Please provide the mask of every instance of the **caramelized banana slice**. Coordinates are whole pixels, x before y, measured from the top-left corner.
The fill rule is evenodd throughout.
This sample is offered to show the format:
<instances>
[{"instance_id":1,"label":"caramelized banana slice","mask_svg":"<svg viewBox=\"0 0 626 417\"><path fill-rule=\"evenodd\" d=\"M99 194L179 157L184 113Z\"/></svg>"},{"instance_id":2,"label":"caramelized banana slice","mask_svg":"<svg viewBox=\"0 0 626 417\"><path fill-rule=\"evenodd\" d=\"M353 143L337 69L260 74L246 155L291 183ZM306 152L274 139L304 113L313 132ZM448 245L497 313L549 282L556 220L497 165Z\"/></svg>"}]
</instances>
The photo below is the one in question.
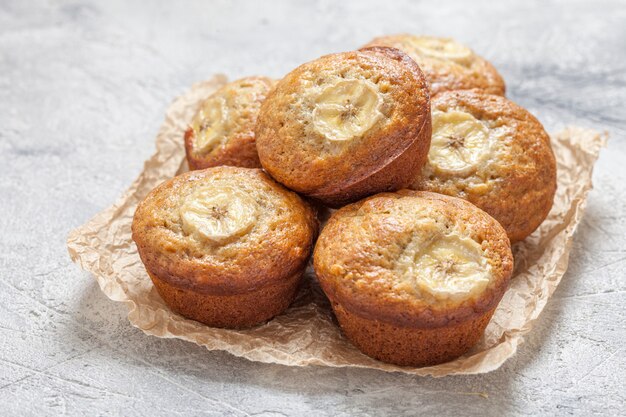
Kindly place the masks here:
<instances>
[{"instance_id":1,"label":"caramelized banana slice","mask_svg":"<svg viewBox=\"0 0 626 417\"><path fill-rule=\"evenodd\" d=\"M486 160L491 152L490 145L489 131L485 125L468 113L457 111L444 112L434 111L432 115L433 119L433 133L428 157L431 164L438 174L468 175L474 171L477 165Z\"/></svg>"},{"instance_id":2,"label":"caramelized banana slice","mask_svg":"<svg viewBox=\"0 0 626 417\"><path fill-rule=\"evenodd\" d=\"M365 134L383 116L380 110L383 100L376 85L369 81L355 79L353 80L341 80L325 88L317 98L316 105L313 115L313 125L316 130L327 139L333 141L347 141Z\"/></svg>"},{"instance_id":3,"label":"caramelized banana slice","mask_svg":"<svg viewBox=\"0 0 626 417\"><path fill-rule=\"evenodd\" d=\"M189 195L181 207L180 212L184 232L197 238L220 244L227 243L248 233L255 224L259 208L257 202L243 191L227 186L216 186L201 188Z\"/></svg>"}]
</instances>

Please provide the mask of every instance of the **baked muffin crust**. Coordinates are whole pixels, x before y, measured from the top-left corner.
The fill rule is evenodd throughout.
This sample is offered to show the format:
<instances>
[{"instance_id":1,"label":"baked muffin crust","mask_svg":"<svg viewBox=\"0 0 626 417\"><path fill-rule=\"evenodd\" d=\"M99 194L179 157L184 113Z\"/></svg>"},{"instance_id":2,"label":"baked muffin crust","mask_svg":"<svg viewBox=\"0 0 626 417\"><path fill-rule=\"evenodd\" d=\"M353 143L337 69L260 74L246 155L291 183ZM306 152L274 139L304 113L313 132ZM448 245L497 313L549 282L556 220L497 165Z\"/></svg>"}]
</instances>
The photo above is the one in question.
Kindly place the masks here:
<instances>
[{"instance_id":1,"label":"baked muffin crust","mask_svg":"<svg viewBox=\"0 0 626 417\"><path fill-rule=\"evenodd\" d=\"M238 166L253 168L260 167L255 143L254 128L261 104L275 83L272 79L265 77L246 77L227 84L215 92L203 102L185 134L185 147L187 159L190 169L200 169L222 165Z\"/></svg>"},{"instance_id":2,"label":"baked muffin crust","mask_svg":"<svg viewBox=\"0 0 626 417\"><path fill-rule=\"evenodd\" d=\"M221 166L204 170L188 172L162 184L152 191L137 208L132 225L133 239L137 245L140 256L162 297L175 310L186 316L211 325L230 327L246 327L268 319L286 308L293 298L310 254L318 225L314 210L297 195L281 186L259 169Z\"/></svg>"},{"instance_id":3,"label":"baked muffin crust","mask_svg":"<svg viewBox=\"0 0 626 417\"><path fill-rule=\"evenodd\" d=\"M324 290L331 300L360 316L410 327L437 327L464 320L493 308L499 301L508 284L513 262L509 242L500 224L484 212L464 200L433 193L402 190L396 193L382 193L341 208L333 214L320 235L314 254L315 271Z\"/></svg>"},{"instance_id":4,"label":"baked muffin crust","mask_svg":"<svg viewBox=\"0 0 626 417\"><path fill-rule=\"evenodd\" d=\"M475 91L461 91L438 94L432 101L433 135L428 161L410 188L441 193L466 199L487 212L502 224L512 242L523 240L541 224L551 209L556 189L556 164L548 136L540 122L527 111L506 98Z\"/></svg>"},{"instance_id":5,"label":"baked muffin crust","mask_svg":"<svg viewBox=\"0 0 626 417\"><path fill-rule=\"evenodd\" d=\"M402 190L396 193L382 193L344 207L335 212L320 234L314 253L315 272L344 333L364 353L376 359L400 365L424 366L443 362L461 355L473 346L481 337L507 286L512 272L513 262L509 240L498 222L467 201L434 193Z\"/></svg>"},{"instance_id":6,"label":"baked muffin crust","mask_svg":"<svg viewBox=\"0 0 626 417\"><path fill-rule=\"evenodd\" d=\"M492 64L476 54L469 48L452 39L426 36L418 36L406 34L377 37L365 46L387 46L397 48L405 52L418 63L429 82L432 96L444 91L478 89L491 94L504 95L505 91L504 81Z\"/></svg>"},{"instance_id":7,"label":"baked muffin crust","mask_svg":"<svg viewBox=\"0 0 626 417\"><path fill-rule=\"evenodd\" d=\"M429 95L424 77L419 68L407 55L395 49L385 47L327 55L298 67L281 80L262 105L256 128L257 148L262 165L276 180L296 191L330 205L337 206L380 191L392 190L407 186L413 176L418 174L425 160L430 138Z\"/></svg>"}]
</instances>

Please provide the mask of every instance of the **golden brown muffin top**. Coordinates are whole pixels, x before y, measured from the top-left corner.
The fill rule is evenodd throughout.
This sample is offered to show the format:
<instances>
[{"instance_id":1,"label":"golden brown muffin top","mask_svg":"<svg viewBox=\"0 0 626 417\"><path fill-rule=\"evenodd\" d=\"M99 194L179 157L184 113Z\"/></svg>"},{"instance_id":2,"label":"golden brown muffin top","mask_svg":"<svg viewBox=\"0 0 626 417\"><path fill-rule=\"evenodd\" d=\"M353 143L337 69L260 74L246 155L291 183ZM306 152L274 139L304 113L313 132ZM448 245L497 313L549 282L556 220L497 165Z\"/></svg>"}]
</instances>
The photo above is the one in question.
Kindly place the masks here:
<instances>
[{"instance_id":1,"label":"golden brown muffin top","mask_svg":"<svg viewBox=\"0 0 626 417\"><path fill-rule=\"evenodd\" d=\"M377 37L365 46L387 46L397 48L403 51L416 61L424 73L431 89L433 95L443 91L475 89L479 89L492 94L505 95L505 84L501 76L493 66L483 58L477 55L469 48L452 39L427 36L418 36L406 34Z\"/></svg>"},{"instance_id":2,"label":"golden brown muffin top","mask_svg":"<svg viewBox=\"0 0 626 417\"><path fill-rule=\"evenodd\" d=\"M419 68L407 55L393 48L370 48L364 50L327 55L298 67L281 80L262 105L256 129L257 147L262 165L278 181L299 192L309 195L322 195L361 181L387 165L416 141L418 131L426 124L430 117L429 94L424 77Z\"/></svg>"},{"instance_id":3,"label":"golden brown muffin top","mask_svg":"<svg viewBox=\"0 0 626 417\"><path fill-rule=\"evenodd\" d=\"M246 138L254 139L254 129L261 104L275 83L271 78L255 76L244 78L228 83L209 96L201 105L193 119L186 137L186 150L189 158L195 163L201 165L209 165L213 159L219 159L219 155L225 148Z\"/></svg>"},{"instance_id":4,"label":"golden brown muffin top","mask_svg":"<svg viewBox=\"0 0 626 417\"><path fill-rule=\"evenodd\" d=\"M489 310L497 304L506 288L512 271L513 261L508 238L499 223L481 210L464 200L433 193L402 190L396 193L382 193L349 205L335 212L320 234L314 253L314 267L323 289L332 301L365 318L389 322L396 325L418 327L437 327L464 320Z\"/></svg>"},{"instance_id":5,"label":"golden brown muffin top","mask_svg":"<svg viewBox=\"0 0 626 417\"><path fill-rule=\"evenodd\" d=\"M175 286L216 294L230 294L251 291L292 275L305 266L318 228L315 211L297 195L278 184L260 170L222 166L182 174L158 186L138 206L132 224L133 237L142 259L148 270Z\"/></svg>"},{"instance_id":6,"label":"golden brown muffin top","mask_svg":"<svg viewBox=\"0 0 626 417\"><path fill-rule=\"evenodd\" d=\"M556 164L548 136L540 122L527 111L505 98L476 91L461 91L438 94L432 101L433 134L427 163L411 188L437 192L466 199L496 218L504 227L513 242L523 239L538 227L550 210L556 188Z\"/></svg>"}]
</instances>

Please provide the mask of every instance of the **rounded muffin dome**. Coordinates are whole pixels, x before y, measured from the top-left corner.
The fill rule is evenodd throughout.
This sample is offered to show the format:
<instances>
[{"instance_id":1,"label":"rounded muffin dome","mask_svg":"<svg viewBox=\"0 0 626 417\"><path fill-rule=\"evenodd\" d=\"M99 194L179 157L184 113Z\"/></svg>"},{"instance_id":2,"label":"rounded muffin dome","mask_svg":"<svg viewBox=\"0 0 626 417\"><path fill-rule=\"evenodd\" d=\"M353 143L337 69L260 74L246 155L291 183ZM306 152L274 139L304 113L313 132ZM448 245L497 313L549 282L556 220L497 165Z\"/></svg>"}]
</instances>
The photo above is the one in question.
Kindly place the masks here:
<instances>
[{"instance_id":1,"label":"rounded muffin dome","mask_svg":"<svg viewBox=\"0 0 626 417\"><path fill-rule=\"evenodd\" d=\"M427 36L418 36L405 34L377 37L365 46L386 46L400 49L416 61L424 73L429 84L433 96L444 91L477 89L491 94L504 95L505 91L504 80L495 68L485 59L477 55L468 47L452 39Z\"/></svg>"},{"instance_id":2,"label":"rounded muffin dome","mask_svg":"<svg viewBox=\"0 0 626 417\"><path fill-rule=\"evenodd\" d=\"M272 79L265 77L247 77L229 83L225 85L210 96L201 104L188 129L185 133L185 145L186 155L189 166L192 170L224 165L256 168L261 166L257 155L255 142L254 129L261 104L274 84Z\"/></svg>"},{"instance_id":3,"label":"rounded muffin dome","mask_svg":"<svg viewBox=\"0 0 626 417\"><path fill-rule=\"evenodd\" d=\"M410 188L441 193L466 199L487 212L502 224L512 242L523 240L539 226L547 216L552 206L556 188L556 163L550 144L550 139L540 122L527 111L504 97L492 95L477 91L460 91L438 94L432 101L433 134L427 162Z\"/></svg>"},{"instance_id":4,"label":"rounded muffin dome","mask_svg":"<svg viewBox=\"0 0 626 417\"><path fill-rule=\"evenodd\" d=\"M316 236L318 224L314 210L297 195L274 181L261 170L222 166L183 174L156 187L138 207L133 220L132 231L140 256L160 295L171 308L185 316L213 326L228 327L247 327L264 321L283 311L294 298Z\"/></svg>"},{"instance_id":5,"label":"rounded muffin dome","mask_svg":"<svg viewBox=\"0 0 626 417\"><path fill-rule=\"evenodd\" d=\"M314 268L322 288L329 299L341 327L348 338L366 354L380 360L402 365L423 366L447 361L464 353L479 340L507 286L512 272L513 261L509 241L501 225L487 214L467 201L434 193L403 190L396 193L382 193L344 207L334 213L320 235L314 253Z\"/></svg>"},{"instance_id":6,"label":"rounded muffin dome","mask_svg":"<svg viewBox=\"0 0 626 417\"><path fill-rule=\"evenodd\" d=\"M431 135L429 94L424 77L416 63L405 54L395 49L382 47L328 55L298 67L283 78L262 105L256 128L257 148L262 166L278 181L298 192L332 206L338 206L377 192L404 188L418 174L425 161Z\"/></svg>"}]
</instances>

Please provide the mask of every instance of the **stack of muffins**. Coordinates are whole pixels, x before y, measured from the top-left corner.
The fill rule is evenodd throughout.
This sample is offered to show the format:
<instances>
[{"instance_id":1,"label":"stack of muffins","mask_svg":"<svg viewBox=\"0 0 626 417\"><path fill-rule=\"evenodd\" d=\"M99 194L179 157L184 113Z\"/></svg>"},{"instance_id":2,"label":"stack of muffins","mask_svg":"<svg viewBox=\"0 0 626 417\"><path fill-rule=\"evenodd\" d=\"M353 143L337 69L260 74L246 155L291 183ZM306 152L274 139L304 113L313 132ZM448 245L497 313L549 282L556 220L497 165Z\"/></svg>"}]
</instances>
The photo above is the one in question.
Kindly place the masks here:
<instances>
[{"instance_id":1,"label":"stack of muffins","mask_svg":"<svg viewBox=\"0 0 626 417\"><path fill-rule=\"evenodd\" d=\"M480 339L509 282L513 266L511 243L524 239L540 225L551 209L556 187L556 167L548 136L535 117L504 97L505 83L494 67L470 49L450 39L401 35L377 38L359 50L328 55L302 65L278 81L263 77L249 77L228 84L204 100L183 139L190 170L156 187L137 208L132 228L139 254L159 294L173 311L212 327L243 328L258 325L285 311L297 294L305 268L312 254L315 274L346 337L364 353L379 360L400 365L423 366L448 361L465 353ZM318 213L326 207L337 209L319 233Z\"/></svg>"}]
</instances>

